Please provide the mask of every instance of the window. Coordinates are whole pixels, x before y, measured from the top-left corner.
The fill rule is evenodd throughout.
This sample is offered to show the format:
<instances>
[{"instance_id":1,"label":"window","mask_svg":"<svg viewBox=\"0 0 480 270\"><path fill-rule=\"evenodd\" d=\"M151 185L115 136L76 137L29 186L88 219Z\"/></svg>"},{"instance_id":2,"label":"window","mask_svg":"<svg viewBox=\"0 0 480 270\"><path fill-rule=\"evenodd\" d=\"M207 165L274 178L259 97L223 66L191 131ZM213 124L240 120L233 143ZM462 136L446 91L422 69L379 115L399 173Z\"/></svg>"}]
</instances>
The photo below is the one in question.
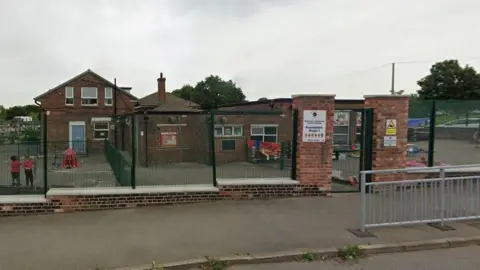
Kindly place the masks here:
<instances>
[{"instance_id":1,"label":"window","mask_svg":"<svg viewBox=\"0 0 480 270\"><path fill-rule=\"evenodd\" d=\"M104 97L105 102L105 106L112 106L113 102L113 93L112 88L105 88L105 99Z\"/></svg>"},{"instance_id":2,"label":"window","mask_svg":"<svg viewBox=\"0 0 480 270\"><path fill-rule=\"evenodd\" d=\"M334 122L333 141L334 145L348 145L349 143L349 139L350 111L335 111L334 114Z\"/></svg>"},{"instance_id":3,"label":"window","mask_svg":"<svg viewBox=\"0 0 480 270\"><path fill-rule=\"evenodd\" d=\"M74 105L74 88L72 87L66 87L65 90L65 104L68 105Z\"/></svg>"},{"instance_id":4,"label":"window","mask_svg":"<svg viewBox=\"0 0 480 270\"><path fill-rule=\"evenodd\" d=\"M278 139L278 126L276 125L252 125L251 128L251 135L250 139L255 141L272 142L277 143Z\"/></svg>"},{"instance_id":5,"label":"window","mask_svg":"<svg viewBox=\"0 0 480 270\"><path fill-rule=\"evenodd\" d=\"M106 122L103 121L99 122L93 122L94 128L94 139L97 140L101 140L108 139L109 135L109 122Z\"/></svg>"},{"instance_id":6,"label":"window","mask_svg":"<svg viewBox=\"0 0 480 270\"><path fill-rule=\"evenodd\" d=\"M82 87L81 91L81 95L82 103L80 104L87 106L91 106L98 105L98 95L97 88L93 87Z\"/></svg>"},{"instance_id":7,"label":"window","mask_svg":"<svg viewBox=\"0 0 480 270\"><path fill-rule=\"evenodd\" d=\"M215 137L239 137L243 136L243 126L237 125L226 125L224 126L215 126Z\"/></svg>"},{"instance_id":8,"label":"window","mask_svg":"<svg viewBox=\"0 0 480 270\"><path fill-rule=\"evenodd\" d=\"M349 143L349 126L334 126L333 138L334 144L339 145L348 145Z\"/></svg>"},{"instance_id":9,"label":"window","mask_svg":"<svg viewBox=\"0 0 480 270\"><path fill-rule=\"evenodd\" d=\"M236 140L234 139L229 139L227 140L222 140L222 150L235 150L236 148Z\"/></svg>"}]
</instances>

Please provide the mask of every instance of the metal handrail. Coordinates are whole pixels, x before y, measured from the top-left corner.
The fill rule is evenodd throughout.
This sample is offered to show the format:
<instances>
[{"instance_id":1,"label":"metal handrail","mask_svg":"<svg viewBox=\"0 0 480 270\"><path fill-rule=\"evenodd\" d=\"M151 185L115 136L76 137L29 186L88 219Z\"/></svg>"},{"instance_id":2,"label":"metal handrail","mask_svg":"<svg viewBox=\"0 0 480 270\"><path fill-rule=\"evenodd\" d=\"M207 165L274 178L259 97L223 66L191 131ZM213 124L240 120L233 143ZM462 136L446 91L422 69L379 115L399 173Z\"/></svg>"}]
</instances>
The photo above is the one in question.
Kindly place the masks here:
<instances>
[{"instance_id":1,"label":"metal handrail","mask_svg":"<svg viewBox=\"0 0 480 270\"><path fill-rule=\"evenodd\" d=\"M480 164L470 164L468 165L447 165L443 166L423 167L414 167L410 168L394 169L372 170L365 171L361 171L360 174L381 174L396 173L409 172L416 171L414 172L428 171L444 169L454 169L471 168L476 167L480 168Z\"/></svg>"},{"instance_id":2,"label":"metal handrail","mask_svg":"<svg viewBox=\"0 0 480 270\"><path fill-rule=\"evenodd\" d=\"M364 231L368 228L376 227L395 226L410 224L423 224L437 222L442 226L449 221L480 219L480 204L478 198L480 191L480 175L446 177L446 170L479 167L480 164L471 164L467 165L425 167L417 168L362 171L361 176L360 230ZM438 177L434 178L374 182L366 183L366 175L411 172L424 172L428 170L438 172ZM402 213L399 217L392 218L398 211ZM416 209L421 209L422 213L417 213ZM386 212L385 208L389 208L390 212ZM391 217L385 218L386 213ZM381 210L377 209L380 204ZM400 198L400 202L395 200ZM467 209L467 213L462 213Z\"/></svg>"}]
</instances>

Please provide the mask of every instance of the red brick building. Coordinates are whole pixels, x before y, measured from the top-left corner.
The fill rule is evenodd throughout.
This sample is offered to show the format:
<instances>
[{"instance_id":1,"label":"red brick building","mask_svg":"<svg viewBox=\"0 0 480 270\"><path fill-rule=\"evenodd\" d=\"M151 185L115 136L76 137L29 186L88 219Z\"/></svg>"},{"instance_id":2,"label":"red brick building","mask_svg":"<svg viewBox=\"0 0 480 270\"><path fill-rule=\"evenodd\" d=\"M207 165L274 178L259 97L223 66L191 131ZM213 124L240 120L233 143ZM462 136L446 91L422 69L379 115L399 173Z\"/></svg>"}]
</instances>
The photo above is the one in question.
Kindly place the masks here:
<instances>
[{"instance_id":1,"label":"red brick building","mask_svg":"<svg viewBox=\"0 0 480 270\"><path fill-rule=\"evenodd\" d=\"M161 74L157 81L157 91L144 97L139 100L140 106L136 108L137 135L136 146L139 165L147 166L157 164L177 162L188 162L209 163L211 148L209 134L210 124L208 112L203 112L197 104L177 97L166 91L166 78ZM215 152L216 162L220 163L240 161L246 160L249 154L247 145L249 140L256 140L275 143L291 143L293 136L293 114L291 98L280 98L278 99L264 100L221 106L218 110L214 120ZM364 105L364 100L337 100L335 104L336 111L334 125L334 143L343 145L356 143L360 134L359 114L352 109L362 109ZM241 113L255 111L255 115ZM271 111L281 111L277 114L272 114ZM126 133L132 133L131 129L126 129ZM127 149L131 153L132 148L128 145ZM227 113L221 114L221 110ZM130 138L128 134L124 136Z\"/></svg>"},{"instance_id":2,"label":"red brick building","mask_svg":"<svg viewBox=\"0 0 480 270\"><path fill-rule=\"evenodd\" d=\"M160 76L157 80L157 90L139 100L139 107L136 108L136 139L137 159L140 165L145 165L170 162L180 162L197 161L199 156L207 158L207 155L198 154L208 150L207 146L204 147L200 142L205 142L208 138L206 133L201 131L207 131L203 121L204 116L195 114L201 111L195 103L179 98L170 93L166 92L166 79L161 72ZM131 154L131 147L127 147ZM127 133L132 130L127 128Z\"/></svg>"},{"instance_id":3,"label":"red brick building","mask_svg":"<svg viewBox=\"0 0 480 270\"><path fill-rule=\"evenodd\" d=\"M210 125L210 114L200 109L198 104L179 98L166 91L166 78L161 74L157 81L157 91L139 100L140 106L136 108L137 133L137 152L139 164L146 166L159 163L184 162L194 162L206 164L211 162ZM265 102L254 102L221 107L218 111L226 111L225 115L218 112L214 117L215 154L217 163L245 161L248 155L247 143L249 139L275 143L290 142L292 138L292 117L291 100L287 99L287 103L275 99L275 106L271 106L271 101ZM241 115L242 111L266 111L265 115L260 114L254 115ZM283 111L283 113L269 114L272 110ZM132 147L127 147L130 153Z\"/></svg>"},{"instance_id":4,"label":"red brick building","mask_svg":"<svg viewBox=\"0 0 480 270\"><path fill-rule=\"evenodd\" d=\"M138 99L130 93L131 88L119 88L115 91L115 85L91 70L87 70L34 98L35 103L47 112L47 139L49 144L49 148L55 148L59 151L65 150L67 147L71 147L79 153L92 152L99 152L103 147L105 138L110 138L112 117L115 106L118 114L122 114L132 112L135 103ZM113 96L116 91L116 98ZM115 100L118 103L114 105Z\"/></svg>"}]
</instances>

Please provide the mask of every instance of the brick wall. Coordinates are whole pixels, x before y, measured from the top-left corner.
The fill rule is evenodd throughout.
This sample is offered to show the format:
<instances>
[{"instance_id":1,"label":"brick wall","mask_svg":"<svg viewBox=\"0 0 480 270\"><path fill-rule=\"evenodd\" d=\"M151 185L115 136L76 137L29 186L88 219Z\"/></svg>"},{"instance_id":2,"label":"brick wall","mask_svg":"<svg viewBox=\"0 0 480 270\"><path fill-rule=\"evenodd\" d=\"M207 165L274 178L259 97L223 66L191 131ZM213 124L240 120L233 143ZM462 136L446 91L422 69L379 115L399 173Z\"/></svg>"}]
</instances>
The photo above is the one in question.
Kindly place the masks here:
<instances>
[{"instance_id":1,"label":"brick wall","mask_svg":"<svg viewBox=\"0 0 480 270\"><path fill-rule=\"evenodd\" d=\"M317 96L301 95L293 97L293 107L299 110L299 119L297 147L297 180L304 184L316 185L321 187L325 190L331 191L332 173L333 132L334 102L334 95ZM321 143L317 142L302 142L303 130L303 110L326 110L325 142Z\"/></svg>"},{"instance_id":2,"label":"brick wall","mask_svg":"<svg viewBox=\"0 0 480 270\"><path fill-rule=\"evenodd\" d=\"M373 170L390 169L406 168L407 156L408 119L409 101L409 96L404 96L379 95L377 96L365 96L365 108L373 108L374 112L373 131L373 160L372 164ZM396 119L397 128L396 126L397 134L395 135L397 139L396 146L384 146L384 137L387 136L386 131L386 124L389 119ZM374 175L371 181L378 181L401 180L405 178L405 174L392 174L390 175Z\"/></svg>"},{"instance_id":3,"label":"brick wall","mask_svg":"<svg viewBox=\"0 0 480 270\"><path fill-rule=\"evenodd\" d=\"M197 203L224 200L270 199L277 198L284 198L302 196L324 196L326 193L316 185L284 184L278 185L251 185L219 186L218 190L191 192L149 193L116 194L104 195L65 195L47 196L46 202L40 203L30 203L0 204L0 216L13 216L43 214L87 211L120 209L142 207L158 205Z\"/></svg>"},{"instance_id":4,"label":"brick wall","mask_svg":"<svg viewBox=\"0 0 480 270\"><path fill-rule=\"evenodd\" d=\"M208 162L207 158L209 149L207 145L208 139L208 125L205 119L205 115L188 115L177 114L173 115L150 115L146 122L141 118L139 118L139 142L139 163L144 166L148 165L169 163L174 162L197 162L204 163ZM177 146L172 146L162 145L161 140L162 133L177 133Z\"/></svg>"}]
</instances>

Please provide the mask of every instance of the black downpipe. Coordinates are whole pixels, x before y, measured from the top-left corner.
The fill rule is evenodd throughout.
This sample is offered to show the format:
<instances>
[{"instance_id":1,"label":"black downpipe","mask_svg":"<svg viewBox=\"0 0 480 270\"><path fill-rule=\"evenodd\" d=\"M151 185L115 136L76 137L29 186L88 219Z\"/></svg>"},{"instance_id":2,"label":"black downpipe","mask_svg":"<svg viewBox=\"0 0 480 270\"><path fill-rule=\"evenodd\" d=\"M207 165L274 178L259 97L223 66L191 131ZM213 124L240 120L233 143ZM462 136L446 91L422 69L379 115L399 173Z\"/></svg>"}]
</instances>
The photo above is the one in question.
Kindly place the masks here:
<instances>
[{"instance_id":1,"label":"black downpipe","mask_svg":"<svg viewBox=\"0 0 480 270\"><path fill-rule=\"evenodd\" d=\"M144 145L145 163L145 167L148 167L149 162L148 157L148 120L149 118L146 114L144 117Z\"/></svg>"}]
</instances>

